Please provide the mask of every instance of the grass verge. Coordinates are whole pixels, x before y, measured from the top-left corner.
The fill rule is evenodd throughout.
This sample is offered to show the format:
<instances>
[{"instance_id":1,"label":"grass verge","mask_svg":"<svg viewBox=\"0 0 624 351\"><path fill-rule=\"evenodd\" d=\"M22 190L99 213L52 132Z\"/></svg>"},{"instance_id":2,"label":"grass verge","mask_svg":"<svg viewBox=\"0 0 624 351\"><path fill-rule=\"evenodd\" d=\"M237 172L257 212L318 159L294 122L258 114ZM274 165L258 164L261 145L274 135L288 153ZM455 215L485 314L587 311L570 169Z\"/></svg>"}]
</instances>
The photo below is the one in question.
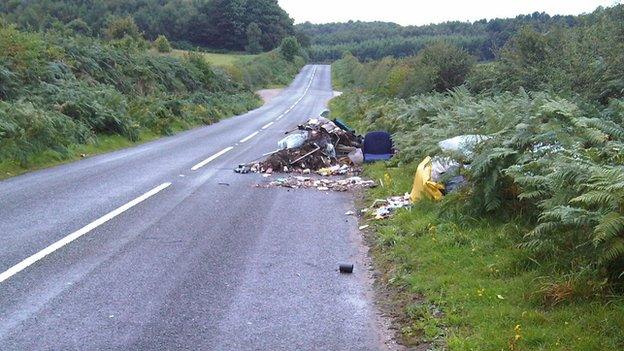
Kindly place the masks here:
<instances>
[{"instance_id":1,"label":"grass verge","mask_svg":"<svg viewBox=\"0 0 624 351\"><path fill-rule=\"evenodd\" d=\"M220 53L209 53L196 51L196 53L200 53L206 60L209 63L215 66L224 67L226 68L234 66L236 63L242 60L248 60L252 59L258 55L242 54L230 53L226 54ZM179 50L175 49L170 53L175 57L182 57L188 52L184 50Z\"/></svg>"},{"instance_id":2,"label":"grass verge","mask_svg":"<svg viewBox=\"0 0 624 351\"><path fill-rule=\"evenodd\" d=\"M435 349L466 350L622 350L624 346L624 300L620 297L595 297L567 300L554 304L544 297L553 294L566 294L566 281L555 277L544 276L536 265L518 249L510 238L519 238L525 231L520 221L479 220L463 216L452 208L453 199L447 199L441 203L422 202L407 210L401 210L391 219L375 222L370 227L369 240L374 261L381 274L378 283L391 294L387 301L381 301L384 305L389 303L396 315L402 341L408 345L426 344ZM373 189L366 195L366 201L404 193L410 189L415 165L405 165L400 168L390 168L381 163L366 167L366 175L373 179L384 179L384 186Z\"/></svg>"},{"instance_id":3,"label":"grass verge","mask_svg":"<svg viewBox=\"0 0 624 351\"><path fill-rule=\"evenodd\" d=\"M13 160L4 160L0 161L0 180L12 177L32 171L51 167L75 161L85 158L130 147L135 146L167 136L146 129L140 132L138 141L134 142L123 136L119 135L106 135L102 134L94 136L90 142L86 144L79 144L71 145L61 152L50 149L35 154L29 157L26 162L20 162ZM205 124L192 124L179 122L174 124L171 128L171 134L173 134L198 127L205 126ZM257 106L261 106L259 98ZM228 118L227 116L220 119Z\"/></svg>"}]
</instances>

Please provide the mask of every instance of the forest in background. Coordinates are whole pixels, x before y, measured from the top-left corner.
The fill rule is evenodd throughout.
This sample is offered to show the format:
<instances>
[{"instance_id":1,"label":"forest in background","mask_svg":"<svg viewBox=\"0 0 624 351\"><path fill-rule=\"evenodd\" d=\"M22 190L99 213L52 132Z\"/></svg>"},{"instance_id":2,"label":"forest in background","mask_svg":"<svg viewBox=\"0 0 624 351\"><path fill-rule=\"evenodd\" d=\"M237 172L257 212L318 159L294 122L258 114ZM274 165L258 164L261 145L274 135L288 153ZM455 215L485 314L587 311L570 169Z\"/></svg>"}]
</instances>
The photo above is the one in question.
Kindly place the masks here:
<instances>
[{"instance_id":1,"label":"forest in background","mask_svg":"<svg viewBox=\"0 0 624 351\"><path fill-rule=\"evenodd\" d=\"M403 26L393 23L352 21L345 23L313 24L308 22L296 25L297 30L310 38L310 58L315 61L333 61L341 58L345 52L349 52L362 61L377 60L387 56L398 58L415 55L427 45L438 40L444 40L464 49L481 61L494 60L496 52L504 46L510 38L524 26L530 26L538 31L543 32L555 27L568 28L594 21L593 15L571 16L550 15L538 12L506 19L479 20L472 23L456 21L419 26Z\"/></svg>"},{"instance_id":2,"label":"forest in background","mask_svg":"<svg viewBox=\"0 0 624 351\"><path fill-rule=\"evenodd\" d=\"M277 48L286 36L297 35L291 18L279 5L277 0L168 0L106 0L8 0L0 3L0 13L6 14L7 19L22 29L33 30L46 30L63 26L68 26L82 33L102 38L110 37L111 33L107 31L111 23L129 17L133 19L141 33L149 40L153 40L163 34L179 48L189 49L199 47L216 50L245 51L252 43L254 52L269 51ZM307 42L300 37L300 42Z\"/></svg>"}]
</instances>

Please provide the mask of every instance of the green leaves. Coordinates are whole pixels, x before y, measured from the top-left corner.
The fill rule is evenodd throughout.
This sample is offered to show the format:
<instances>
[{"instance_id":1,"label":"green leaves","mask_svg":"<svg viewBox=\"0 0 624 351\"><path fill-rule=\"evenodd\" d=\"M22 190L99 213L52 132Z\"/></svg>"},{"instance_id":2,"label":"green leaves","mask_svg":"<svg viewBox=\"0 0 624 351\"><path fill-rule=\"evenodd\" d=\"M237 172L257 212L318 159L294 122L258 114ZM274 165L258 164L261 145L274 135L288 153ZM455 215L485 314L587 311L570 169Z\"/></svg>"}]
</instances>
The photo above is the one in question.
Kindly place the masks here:
<instances>
[{"instance_id":1,"label":"green leaves","mask_svg":"<svg viewBox=\"0 0 624 351\"><path fill-rule=\"evenodd\" d=\"M138 141L141 132L148 131L154 134L167 135L183 128L212 123L226 116L242 113L256 106L258 101L251 91L222 70L214 68L199 54L179 59L141 50L128 50L113 43L108 43L85 37L74 37L51 33L25 33L10 27L1 27L0 32L0 141L0 161L17 162L25 166L38 154L53 151L65 158L73 145L92 142L97 135L120 135L131 141Z\"/></svg>"}]
</instances>

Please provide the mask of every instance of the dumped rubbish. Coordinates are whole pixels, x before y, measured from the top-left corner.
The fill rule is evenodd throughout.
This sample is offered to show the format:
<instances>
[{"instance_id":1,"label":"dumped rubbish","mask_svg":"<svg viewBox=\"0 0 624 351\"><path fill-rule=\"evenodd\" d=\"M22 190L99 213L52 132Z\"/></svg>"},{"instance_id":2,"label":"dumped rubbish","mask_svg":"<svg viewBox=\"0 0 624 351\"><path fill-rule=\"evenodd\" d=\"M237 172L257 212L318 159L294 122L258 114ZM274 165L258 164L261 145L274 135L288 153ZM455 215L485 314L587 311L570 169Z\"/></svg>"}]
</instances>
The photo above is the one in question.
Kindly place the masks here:
<instances>
[{"instance_id":1,"label":"dumped rubbish","mask_svg":"<svg viewBox=\"0 0 624 351\"><path fill-rule=\"evenodd\" d=\"M256 186L268 188L275 187L283 187L295 189L304 188L302 189L314 188L320 191L329 191L344 192L350 190L356 189L371 188L376 186L375 181L369 180L365 180L360 177L351 177L342 179L317 178L300 176L291 176L287 177L281 177L267 184L260 184Z\"/></svg>"},{"instance_id":2,"label":"dumped rubbish","mask_svg":"<svg viewBox=\"0 0 624 351\"><path fill-rule=\"evenodd\" d=\"M468 185L468 181L463 175L460 175L452 177L445 182L445 194L451 193L457 191L462 188Z\"/></svg>"},{"instance_id":3,"label":"dumped rubbish","mask_svg":"<svg viewBox=\"0 0 624 351\"><path fill-rule=\"evenodd\" d=\"M410 196L410 201L415 202L425 197L435 200L440 200L443 196L444 185L436 182L432 181L432 158L428 156L419 164L414 178L412 190Z\"/></svg>"},{"instance_id":4,"label":"dumped rubbish","mask_svg":"<svg viewBox=\"0 0 624 351\"><path fill-rule=\"evenodd\" d=\"M358 228L360 230L364 230L370 227L370 225L363 225Z\"/></svg>"},{"instance_id":5,"label":"dumped rubbish","mask_svg":"<svg viewBox=\"0 0 624 351\"><path fill-rule=\"evenodd\" d=\"M235 171L239 173L246 173L250 172L265 173L270 169L275 172L293 172L309 174L313 171L318 171L322 169L324 175L349 174L359 174L358 162L353 162L349 154L361 148L363 139L351 131L345 130L326 118L319 117L310 119L304 124L298 126L295 130L288 132L289 135L278 142L278 150L265 155L266 159L239 166Z\"/></svg>"},{"instance_id":6,"label":"dumped rubbish","mask_svg":"<svg viewBox=\"0 0 624 351\"><path fill-rule=\"evenodd\" d=\"M237 165L239 166L234 170L236 173L245 174L250 172L250 167L246 165L242 164L241 165Z\"/></svg>"},{"instance_id":7,"label":"dumped rubbish","mask_svg":"<svg viewBox=\"0 0 624 351\"><path fill-rule=\"evenodd\" d=\"M431 179L436 182L441 182L450 175L454 175L458 173L462 165L458 162L449 157L434 156L431 160L431 168L432 170Z\"/></svg>"},{"instance_id":8,"label":"dumped rubbish","mask_svg":"<svg viewBox=\"0 0 624 351\"><path fill-rule=\"evenodd\" d=\"M364 162L371 162L383 160L388 160L393 157L394 152L392 140L389 133L381 131L367 133L363 142L363 156Z\"/></svg>"},{"instance_id":9,"label":"dumped rubbish","mask_svg":"<svg viewBox=\"0 0 624 351\"><path fill-rule=\"evenodd\" d=\"M282 139L278 142L278 148L281 150L285 149L289 149L301 147L308 138L308 132L304 131L299 131L301 132L291 134L288 136Z\"/></svg>"},{"instance_id":10,"label":"dumped rubbish","mask_svg":"<svg viewBox=\"0 0 624 351\"><path fill-rule=\"evenodd\" d=\"M364 162L364 156L361 148L357 148L348 153L349 160L355 165L362 165Z\"/></svg>"},{"instance_id":11,"label":"dumped rubbish","mask_svg":"<svg viewBox=\"0 0 624 351\"><path fill-rule=\"evenodd\" d=\"M476 145L491 138L485 135L461 135L452 138L440 141L438 145L443 151L450 152L458 152L462 154L467 157L471 156Z\"/></svg>"},{"instance_id":12,"label":"dumped rubbish","mask_svg":"<svg viewBox=\"0 0 624 351\"><path fill-rule=\"evenodd\" d=\"M317 173L324 176L340 175L344 175L349 174L352 170L352 168L347 165L334 165L334 166L323 168L318 170Z\"/></svg>"},{"instance_id":13,"label":"dumped rubbish","mask_svg":"<svg viewBox=\"0 0 624 351\"><path fill-rule=\"evenodd\" d=\"M397 209L404 208L408 208L412 206L412 203L409 192L402 196L395 196L389 197L385 199L376 199L373 203L365 212L370 213L378 220L389 218Z\"/></svg>"},{"instance_id":14,"label":"dumped rubbish","mask_svg":"<svg viewBox=\"0 0 624 351\"><path fill-rule=\"evenodd\" d=\"M344 273L349 274L353 272L354 265L349 263L342 263L340 264L339 265L339 269L340 273Z\"/></svg>"},{"instance_id":15,"label":"dumped rubbish","mask_svg":"<svg viewBox=\"0 0 624 351\"><path fill-rule=\"evenodd\" d=\"M338 119L333 119L334 124L338 125L337 126L345 131L352 133L355 133L355 130L352 128L348 126L342 121Z\"/></svg>"}]
</instances>

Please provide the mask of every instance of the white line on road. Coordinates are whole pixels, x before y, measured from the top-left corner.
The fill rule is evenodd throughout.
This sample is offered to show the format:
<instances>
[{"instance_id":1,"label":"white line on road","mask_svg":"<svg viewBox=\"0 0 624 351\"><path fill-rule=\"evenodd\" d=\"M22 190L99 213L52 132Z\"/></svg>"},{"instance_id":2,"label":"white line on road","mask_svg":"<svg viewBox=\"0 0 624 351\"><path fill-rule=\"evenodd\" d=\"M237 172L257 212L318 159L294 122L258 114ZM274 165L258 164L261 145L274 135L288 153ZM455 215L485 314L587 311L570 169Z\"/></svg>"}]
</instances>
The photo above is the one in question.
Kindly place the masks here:
<instances>
[{"instance_id":1,"label":"white line on road","mask_svg":"<svg viewBox=\"0 0 624 351\"><path fill-rule=\"evenodd\" d=\"M314 80L317 69L317 67L315 67L313 71L309 81L303 94L299 99L284 112L277 117L276 116L276 120L278 120L285 116L288 113L294 109L301 101L305 96L309 90L313 81ZM264 127L261 129L265 129Z\"/></svg>"},{"instance_id":2,"label":"white line on road","mask_svg":"<svg viewBox=\"0 0 624 351\"><path fill-rule=\"evenodd\" d=\"M270 127L274 122L270 122L268 123L261 128L263 130L264 130Z\"/></svg>"},{"instance_id":3,"label":"white line on road","mask_svg":"<svg viewBox=\"0 0 624 351\"><path fill-rule=\"evenodd\" d=\"M170 186L172 183L164 183L159 186L105 215L94 221L82 228L70 234L40 251L27 258L0 274L0 283L10 278L21 271L50 254L77 239L81 237L140 203L144 201Z\"/></svg>"},{"instance_id":4,"label":"white line on road","mask_svg":"<svg viewBox=\"0 0 624 351\"><path fill-rule=\"evenodd\" d=\"M230 146L224 149L210 157L192 167L190 170L195 171L201 168L210 162L211 162L226 153L232 150L234 148Z\"/></svg>"},{"instance_id":5,"label":"white line on road","mask_svg":"<svg viewBox=\"0 0 624 351\"><path fill-rule=\"evenodd\" d=\"M238 142L240 143L244 143L248 141L260 133L257 131L253 133L243 139Z\"/></svg>"}]
</instances>

